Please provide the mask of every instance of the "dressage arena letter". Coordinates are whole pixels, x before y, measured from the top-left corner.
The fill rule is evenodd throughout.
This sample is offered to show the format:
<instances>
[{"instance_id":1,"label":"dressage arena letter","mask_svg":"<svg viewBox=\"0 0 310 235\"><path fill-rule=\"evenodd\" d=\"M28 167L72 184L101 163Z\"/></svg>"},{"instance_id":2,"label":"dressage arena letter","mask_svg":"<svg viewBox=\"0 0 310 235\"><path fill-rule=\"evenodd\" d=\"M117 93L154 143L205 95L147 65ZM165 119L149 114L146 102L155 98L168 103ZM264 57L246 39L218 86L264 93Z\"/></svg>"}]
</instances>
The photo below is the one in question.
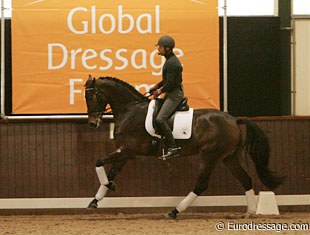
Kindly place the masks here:
<instances>
[{"instance_id":1,"label":"dressage arena letter","mask_svg":"<svg viewBox=\"0 0 310 235\"><path fill-rule=\"evenodd\" d=\"M117 26L118 33L125 34L129 33L136 27L137 31L141 34L153 33L153 18L151 14L145 13L138 16L136 20L132 15L128 13L124 14L122 4L117 9L117 19L111 14L102 14L99 18L98 22L96 22L96 17L97 13L96 10L96 6L91 6L90 12L91 16L91 21L84 20L80 21L80 25L75 25L73 24L76 14L87 13L89 9L82 7L76 7L70 11L67 17L67 23L69 30L75 34L85 34L90 33L95 34L98 28L102 34L112 34L115 30ZM160 33L160 6L156 4L154 12L155 17L154 28L155 33ZM123 25L123 21L129 22L129 26L125 29ZM145 22L145 24L141 23Z\"/></svg>"}]
</instances>

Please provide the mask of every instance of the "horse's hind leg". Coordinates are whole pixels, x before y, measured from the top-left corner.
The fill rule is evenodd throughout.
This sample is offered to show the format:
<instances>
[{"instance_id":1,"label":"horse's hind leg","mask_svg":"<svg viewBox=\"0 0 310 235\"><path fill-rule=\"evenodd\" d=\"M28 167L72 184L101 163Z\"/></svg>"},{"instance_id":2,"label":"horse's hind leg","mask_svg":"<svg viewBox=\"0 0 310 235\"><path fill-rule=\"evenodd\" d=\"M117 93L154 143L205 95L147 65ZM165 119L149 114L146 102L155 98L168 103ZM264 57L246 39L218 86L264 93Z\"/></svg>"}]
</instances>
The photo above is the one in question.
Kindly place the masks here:
<instances>
[{"instance_id":1,"label":"horse's hind leg","mask_svg":"<svg viewBox=\"0 0 310 235\"><path fill-rule=\"evenodd\" d=\"M239 160L240 154L240 150L237 150L236 152L231 155L230 155L223 160L223 162L227 168L228 168L235 178L239 180L243 187L246 192L245 192L247 203L247 215L245 216L249 216L251 214L255 214L256 210L256 202L254 190L252 188L252 180L251 178L241 165Z\"/></svg>"},{"instance_id":2,"label":"horse's hind leg","mask_svg":"<svg viewBox=\"0 0 310 235\"><path fill-rule=\"evenodd\" d=\"M207 188L209 183L209 179L213 170L217 163L221 158L222 154L214 152L212 153L207 153L203 151L201 151L199 156L200 160L199 170L197 182L195 187L193 191L188 194L185 199L184 199L177 205L175 209L168 214L170 218L176 218L178 213L179 213L185 210L194 202L196 198L204 192Z\"/></svg>"}]
</instances>

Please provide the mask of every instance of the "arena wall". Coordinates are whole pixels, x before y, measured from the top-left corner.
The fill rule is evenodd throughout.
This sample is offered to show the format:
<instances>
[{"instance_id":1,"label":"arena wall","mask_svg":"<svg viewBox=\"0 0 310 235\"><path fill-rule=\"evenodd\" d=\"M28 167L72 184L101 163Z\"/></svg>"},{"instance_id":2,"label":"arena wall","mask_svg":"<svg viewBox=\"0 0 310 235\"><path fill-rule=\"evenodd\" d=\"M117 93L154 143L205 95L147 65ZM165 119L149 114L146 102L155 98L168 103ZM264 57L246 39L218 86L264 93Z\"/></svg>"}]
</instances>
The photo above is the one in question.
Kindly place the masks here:
<instances>
[{"instance_id":1,"label":"arena wall","mask_svg":"<svg viewBox=\"0 0 310 235\"><path fill-rule=\"evenodd\" d=\"M80 120L31 120L25 121L11 120L1 121L0 126L0 198L59 198L92 197L97 191L99 184L95 171L95 161L114 150L113 139L110 138L110 122L108 121L98 129L94 129L88 126L86 119ZM264 118L252 118L265 132L270 140L271 148L270 168L287 177L286 182L276 190L276 194L286 195L295 194L309 194L310 190L310 118L272 117ZM109 192L108 197L184 196L193 189L198 165L196 156L187 157L165 161L159 160L154 157L139 156L135 161L129 161L119 176L116 180L118 188L117 192ZM216 168L211 178L209 189L204 195L244 195L243 189L221 163ZM256 191L266 190L261 184L257 178L250 158L244 152L243 157L243 163L253 177Z\"/></svg>"}]
</instances>

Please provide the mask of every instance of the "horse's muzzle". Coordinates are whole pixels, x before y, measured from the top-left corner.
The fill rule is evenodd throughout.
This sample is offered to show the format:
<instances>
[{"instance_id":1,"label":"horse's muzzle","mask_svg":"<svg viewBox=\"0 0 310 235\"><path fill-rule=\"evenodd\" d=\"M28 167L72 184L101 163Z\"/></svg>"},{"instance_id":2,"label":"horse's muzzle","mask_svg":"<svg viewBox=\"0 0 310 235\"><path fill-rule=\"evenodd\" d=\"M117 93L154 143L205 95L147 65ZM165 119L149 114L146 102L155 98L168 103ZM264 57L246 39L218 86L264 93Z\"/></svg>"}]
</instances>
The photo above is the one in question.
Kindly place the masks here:
<instances>
[{"instance_id":1,"label":"horse's muzzle","mask_svg":"<svg viewBox=\"0 0 310 235\"><path fill-rule=\"evenodd\" d=\"M95 119L97 120L89 121L89 125L92 127L97 128L101 125L102 121L99 119Z\"/></svg>"},{"instance_id":2,"label":"horse's muzzle","mask_svg":"<svg viewBox=\"0 0 310 235\"><path fill-rule=\"evenodd\" d=\"M92 122L89 122L89 125L92 127L97 128L97 124L99 127L98 122L94 121L90 121Z\"/></svg>"},{"instance_id":3,"label":"horse's muzzle","mask_svg":"<svg viewBox=\"0 0 310 235\"><path fill-rule=\"evenodd\" d=\"M92 127L97 128L102 124L101 113L100 115L94 116L89 116L88 119L88 124Z\"/></svg>"}]
</instances>

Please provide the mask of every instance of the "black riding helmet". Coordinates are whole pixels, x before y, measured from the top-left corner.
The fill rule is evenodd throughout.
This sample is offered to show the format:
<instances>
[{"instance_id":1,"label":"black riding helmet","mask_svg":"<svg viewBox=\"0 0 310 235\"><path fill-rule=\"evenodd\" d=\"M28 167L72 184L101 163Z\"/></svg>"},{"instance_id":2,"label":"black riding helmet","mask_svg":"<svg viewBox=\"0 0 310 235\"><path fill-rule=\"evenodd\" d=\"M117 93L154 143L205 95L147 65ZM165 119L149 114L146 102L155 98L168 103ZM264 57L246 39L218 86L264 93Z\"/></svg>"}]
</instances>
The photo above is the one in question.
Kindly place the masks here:
<instances>
[{"instance_id":1,"label":"black riding helmet","mask_svg":"<svg viewBox=\"0 0 310 235\"><path fill-rule=\"evenodd\" d=\"M158 46L169 47L171 49L173 49L175 46L175 42L173 38L170 36L167 35L160 37L160 39L159 39L157 44L154 46Z\"/></svg>"}]
</instances>

